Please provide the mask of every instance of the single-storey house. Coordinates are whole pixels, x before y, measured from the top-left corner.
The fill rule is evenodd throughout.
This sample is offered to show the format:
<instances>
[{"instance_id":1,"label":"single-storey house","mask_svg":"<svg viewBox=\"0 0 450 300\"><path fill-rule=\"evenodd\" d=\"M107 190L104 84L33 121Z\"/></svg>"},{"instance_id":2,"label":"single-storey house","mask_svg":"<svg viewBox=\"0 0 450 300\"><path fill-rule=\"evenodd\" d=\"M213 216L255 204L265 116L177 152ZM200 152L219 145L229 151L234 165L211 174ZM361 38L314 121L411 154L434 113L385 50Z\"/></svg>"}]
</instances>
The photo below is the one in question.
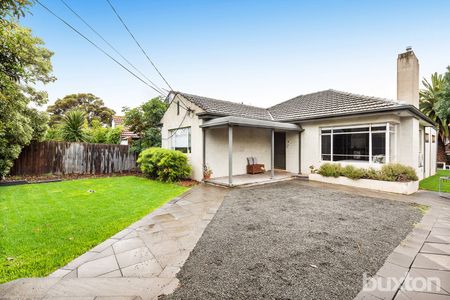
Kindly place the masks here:
<instances>
[{"instance_id":1,"label":"single-storey house","mask_svg":"<svg viewBox=\"0 0 450 300\"><path fill-rule=\"evenodd\" d=\"M370 167L379 168L385 163L396 162L413 167L420 179L435 174L437 136L432 121L419 111L419 63L413 51L408 47L406 52L399 55L397 61L397 100L366 96L334 90L327 90L299 96L267 108L263 108L179 92L171 92L166 100L171 104L162 119L162 147L181 151L187 153L193 168L192 179L202 180L205 163L212 171L214 177L227 177L228 185L233 185L233 176L246 173L247 157L254 157L269 170L278 169L297 174L309 174L312 167L317 168L324 162L337 162L343 165L351 164L360 167Z\"/></svg>"}]
</instances>

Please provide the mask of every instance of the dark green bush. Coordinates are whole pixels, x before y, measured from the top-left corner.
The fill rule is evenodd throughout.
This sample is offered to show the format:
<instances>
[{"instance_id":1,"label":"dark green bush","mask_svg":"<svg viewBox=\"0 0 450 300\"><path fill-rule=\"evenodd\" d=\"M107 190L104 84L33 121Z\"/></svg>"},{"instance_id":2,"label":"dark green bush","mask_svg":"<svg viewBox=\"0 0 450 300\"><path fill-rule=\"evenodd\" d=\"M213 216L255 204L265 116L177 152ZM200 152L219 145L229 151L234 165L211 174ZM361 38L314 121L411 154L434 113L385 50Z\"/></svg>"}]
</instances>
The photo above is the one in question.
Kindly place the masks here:
<instances>
[{"instance_id":1,"label":"dark green bush","mask_svg":"<svg viewBox=\"0 0 450 300\"><path fill-rule=\"evenodd\" d=\"M357 168L352 165L348 165L341 169L341 175L347 177L351 179L359 179L363 178L365 174L365 170L361 168Z\"/></svg>"},{"instance_id":2,"label":"dark green bush","mask_svg":"<svg viewBox=\"0 0 450 300\"><path fill-rule=\"evenodd\" d=\"M153 147L155 148L149 148L141 152L137 161L142 172L150 178L166 182L175 182L189 177L192 169L185 154L179 151L159 148Z\"/></svg>"},{"instance_id":3,"label":"dark green bush","mask_svg":"<svg viewBox=\"0 0 450 300\"><path fill-rule=\"evenodd\" d=\"M321 165L318 171L319 174L326 177L337 177L341 176L342 170L341 164L325 163Z\"/></svg>"},{"instance_id":4,"label":"dark green bush","mask_svg":"<svg viewBox=\"0 0 450 300\"><path fill-rule=\"evenodd\" d=\"M402 182L409 181L414 181L418 180L418 178L416 174L416 171L411 167L396 163L390 163L392 164L387 164L382 166L380 173L380 178L381 180L390 181L398 181Z\"/></svg>"}]
</instances>

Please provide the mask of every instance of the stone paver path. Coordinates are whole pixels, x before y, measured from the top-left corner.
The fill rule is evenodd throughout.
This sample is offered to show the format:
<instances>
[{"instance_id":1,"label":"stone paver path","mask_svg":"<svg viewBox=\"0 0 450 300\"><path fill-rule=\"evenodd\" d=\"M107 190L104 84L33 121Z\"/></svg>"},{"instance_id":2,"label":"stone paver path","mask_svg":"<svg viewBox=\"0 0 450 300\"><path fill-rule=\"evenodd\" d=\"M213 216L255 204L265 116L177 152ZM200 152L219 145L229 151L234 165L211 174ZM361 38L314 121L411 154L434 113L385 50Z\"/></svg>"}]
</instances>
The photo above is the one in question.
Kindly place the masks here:
<instances>
[{"instance_id":1,"label":"stone paver path","mask_svg":"<svg viewBox=\"0 0 450 300\"><path fill-rule=\"evenodd\" d=\"M405 196L390 194L361 191L361 193L370 194L375 197L391 198L393 200L410 202L429 206L429 209L421 221L391 254L374 277L377 283L373 287L374 281L368 284L369 291L363 289L355 299L426 300L450 300L450 199L440 198L437 192L420 191L410 196ZM402 284L398 289L387 290L388 284L395 285L391 278ZM430 282L430 289L424 285L426 281ZM437 281L440 285L436 286Z\"/></svg>"},{"instance_id":2,"label":"stone paver path","mask_svg":"<svg viewBox=\"0 0 450 300\"><path fill-rule=\"evenodd\" d=\"M21 299L25 298L34 299L104 299L104 297L122 297L119 299L155 299L158 295L172 292L178 284L176 275L201 236L204 230L214 216L228 190L211 186L199 185L180 197L173 200L115 235L53 273L47 278L18 279L0 286L0 299Z\"/></svg>"}]
</instances>

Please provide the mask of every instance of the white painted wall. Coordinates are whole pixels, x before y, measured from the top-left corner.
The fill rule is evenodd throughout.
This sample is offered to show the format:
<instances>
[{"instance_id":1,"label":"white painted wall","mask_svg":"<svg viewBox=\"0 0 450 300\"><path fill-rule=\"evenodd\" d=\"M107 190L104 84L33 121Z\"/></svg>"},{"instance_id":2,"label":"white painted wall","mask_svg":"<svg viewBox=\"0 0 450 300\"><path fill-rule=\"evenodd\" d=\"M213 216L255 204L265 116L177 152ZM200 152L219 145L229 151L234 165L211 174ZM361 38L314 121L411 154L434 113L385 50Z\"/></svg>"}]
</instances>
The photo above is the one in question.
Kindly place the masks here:
<instances>
[{"instance_id":1,"label":"white painted wall","mask_svg":"<svg viewBox=\"0 0 450 300\"><path fill-rule=\"evenodd\" d=\"M170 140L168 140L169 135L169 130L175 129L179 127L191 127L191 153L188 154L189 161L193 168L192 175L192 179L201 180L203 176L202 163L202 129L199 127L203 121L197 117L196 113L202 112L203 110L180 96L178 94L171 104L161 120L163 125L161 133L162 135L162 148L170 148ZM180 100L194 111L185 117L186 110L180 107L180 114L177 116L177 101L181 101Z\"/></svg>"},{"instance_id":2,"label":"white painted wall","mask_svg":"<svg viewBox=\"0 0 450 300\"><path fill-rule=\"evenodd\" d=\"M288 172L297 173L299 172L299 134L298 132L286 132L286 169Z\"/></svg>"},{"instance_id":3,"label":"white painted wall","mask_svg":"<svg viewBox=\"0 0 450 300\"><path fill-rule=\"evenodd\" d=\"M256 157L258 162L265 165L266 169L269 170L271 161L271 131L267 129L243 127L233 127L233 175L246 174L247 157ZM211 128L206 130L206 162L211 168L213 172L212 177L221 177L228 176L228 128Z\"/></svg>"}]
</instances>

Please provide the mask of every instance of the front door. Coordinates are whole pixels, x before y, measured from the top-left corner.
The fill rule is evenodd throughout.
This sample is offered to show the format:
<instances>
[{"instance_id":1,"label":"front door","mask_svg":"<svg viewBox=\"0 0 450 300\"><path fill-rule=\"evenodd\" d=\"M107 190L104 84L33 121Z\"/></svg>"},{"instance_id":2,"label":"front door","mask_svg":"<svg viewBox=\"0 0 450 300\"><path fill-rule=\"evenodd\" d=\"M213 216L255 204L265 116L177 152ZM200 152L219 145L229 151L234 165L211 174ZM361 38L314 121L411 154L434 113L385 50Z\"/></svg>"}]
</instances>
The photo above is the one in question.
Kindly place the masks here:
<instances>
[{"instance_id":1,"label":"front door","mask_svg":"<svg viewBox=\"0 0 450 300\"><path fill-rule=\"evenodd\" d=\"M274 168L277 169L285 170L286 168L286 133L284 132L275 132L274 139Z\"/></svg>"}]
</instances>

